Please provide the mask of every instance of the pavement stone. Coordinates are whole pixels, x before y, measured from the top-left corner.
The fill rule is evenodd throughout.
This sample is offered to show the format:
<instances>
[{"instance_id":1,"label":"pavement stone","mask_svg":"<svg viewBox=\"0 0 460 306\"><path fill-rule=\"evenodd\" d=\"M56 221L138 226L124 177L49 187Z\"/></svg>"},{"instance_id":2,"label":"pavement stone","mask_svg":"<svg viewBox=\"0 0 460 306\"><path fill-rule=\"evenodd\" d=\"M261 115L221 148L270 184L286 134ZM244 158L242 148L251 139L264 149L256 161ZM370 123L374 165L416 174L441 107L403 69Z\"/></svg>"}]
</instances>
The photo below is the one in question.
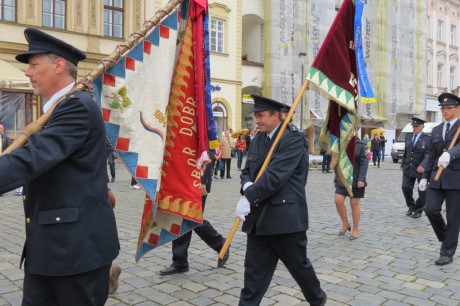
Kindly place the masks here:
<instances>
[{"instance_id":1,"label":"pavement stone","mask_svg":"<svg viewBox=\"0 0 460 306\"><path fill-rule=\"evenodd\" d=\"M362 214L359 239L350 242L347 236L339 237L337 233L341 225L333 200L333 174L322 174L319 168L311 168L306 189L309 210L308 255L328 296L327 305L460 305L460 259L454 258L454 263L441 267L434 265L434 260L438 257L440 244L437 240L426 217L415 219L404 216L407 209L401 190L401 174L398 163L383 162L380 168L369 167L365 199L361 200ZM166 245L149 252L136 264L134 257L145 193L141 190L130 189L130 175L117 159L117 176L115 182L109 184L117 198L116 214L121 247L120 256L114 261L123 268L118 292L110 297L106 304L111 306L134 305L144 306L151 305L181 306L186 305L237 305L243 281L246 235L240 231L236 233L230 248L230 257L225 268L216 268L218 255L194 234L189 250L189 272L170 276L161 276L158 272L171 264L171 244ZM0 305L21 305L23 272L18 267L24 239L24 219L21 198L14 195L14 191L5 194L0 200L2 211L0 215ZM212 189L207 201L205 216L219 232L226 236L233 224L235 206L239 198L239 174L236 170L236 159L232 159L232 179L214 179ZM260 305L308 305L298 286L282 263L278 264L269 288ZM349 205L347 200L348 213L351 221Z\"/></svg>"}]
</instances>

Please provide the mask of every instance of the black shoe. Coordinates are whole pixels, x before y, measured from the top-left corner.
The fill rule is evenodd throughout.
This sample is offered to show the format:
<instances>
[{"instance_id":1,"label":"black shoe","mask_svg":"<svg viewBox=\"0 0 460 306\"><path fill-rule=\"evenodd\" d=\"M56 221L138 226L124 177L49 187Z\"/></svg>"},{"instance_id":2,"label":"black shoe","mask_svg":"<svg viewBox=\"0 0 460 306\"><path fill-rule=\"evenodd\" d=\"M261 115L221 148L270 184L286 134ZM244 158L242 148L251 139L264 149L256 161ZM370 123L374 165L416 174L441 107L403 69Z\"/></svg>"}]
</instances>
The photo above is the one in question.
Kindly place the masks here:
<instances>
[{"instance_id":1,"label":"black shoe","mask_svg":"<svg viewBox=\"0 0 460 306\"><path fill-rule=\"evenodd\" d=\"M422 214L421 212L418 212L413 214L412 213L411 218L420 218Z\"/></svg>"},{"instance_id":2,"label":"black shoe","mask_svg":"<svg viewBox=\"0 0 460 306\"><path fill-rule=\"evenodd\" d=\"M411 216L413 212L409 209L406 213L406 216Z\"/></svg>"},{"instance_id":3,"label":"black shoe","mask_svg":"<svg viewBox=\"0 0 460 306\"><path fill-rule=\"evenodd\" d=\"M173 264L168 268L164 269L159 272L160 275L170 275L174 274L187 272L189 271L189 267L188 266L184 267L178 267Z\"/></svg>"},{"instance_id":4,"label":"black shoe","mask_svg":"<svg viewBox=\"0 0 460 306\"><path fill-rule=\"evenodd\" d=\"M327 297L326 293L324 293L325 296L322 302L321 301L321 305L320 303L319 306L323 306L326 305Z\"/></svg>"},{"instance_id":5,"label":"black shoe","mask_svg":"<svg viewBox=\"0 0 460 306\"><path fill-rule=\"evenodd\" d=\"M225 177L228 179L232 179L232 177L230 176Z\"/></svg>"},{"instance_id":6,"label":"black shoe","mask_svg":"<svg viewBox=\"0 0 460 306\"><path fill-rule=\"evenodd\" d=\"M453 262L453 257L451 256L443 256L441 255L435 262L436 265L445 265L450 263Z\"/></svg>"},{"instance_id":7,"label":"black shoe","mask_svg":"<svg viewBox=\"0 0 460 306\"><path fill-rule=\"evenodd\" d=\"M224 267L227 261L228 261L229 255L229 249L227 249L227 251L222 259L219 258L218 260L217 267L220 268Z\"/></svg>"},{"instance_id":8,"label":"black shoe","mask_svg":"<svg viewBox=\"0 0 460 306\"><path fill-rule=\"evenodd\" d=\"M112 177L111 180L112 183L116 182L115 181L115 177Z\"/></svg>"},{"instance_id":9,"label":"black shoe","mask_svg":"<svg viewBox=\"0 0 460 306\"><path fill-rule=\"evenodd\" d=\"M220 179L224 179L224 176L221 176Z\"/></svg>"}]
</instances>

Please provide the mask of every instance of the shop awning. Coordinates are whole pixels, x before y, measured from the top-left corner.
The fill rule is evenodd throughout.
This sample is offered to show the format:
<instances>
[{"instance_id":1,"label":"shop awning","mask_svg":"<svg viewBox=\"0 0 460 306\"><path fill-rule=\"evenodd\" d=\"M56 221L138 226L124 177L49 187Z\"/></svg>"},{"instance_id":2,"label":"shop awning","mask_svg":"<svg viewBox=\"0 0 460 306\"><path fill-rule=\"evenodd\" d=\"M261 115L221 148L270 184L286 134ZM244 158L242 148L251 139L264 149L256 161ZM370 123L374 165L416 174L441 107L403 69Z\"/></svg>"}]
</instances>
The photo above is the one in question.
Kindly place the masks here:
<instances>
[{"instance_id":1,"label":"shop awning","mask_svg":"<svg viewBox=\"0 0 460 306\"><path fill-rule=\"evenodd\" d=\"M10 64L0 59L0 90L3 88L11 89L28 90L32 90L32 86L31 86L29 78L25 76L24 72Z\"/></svg>"}]
</instances>

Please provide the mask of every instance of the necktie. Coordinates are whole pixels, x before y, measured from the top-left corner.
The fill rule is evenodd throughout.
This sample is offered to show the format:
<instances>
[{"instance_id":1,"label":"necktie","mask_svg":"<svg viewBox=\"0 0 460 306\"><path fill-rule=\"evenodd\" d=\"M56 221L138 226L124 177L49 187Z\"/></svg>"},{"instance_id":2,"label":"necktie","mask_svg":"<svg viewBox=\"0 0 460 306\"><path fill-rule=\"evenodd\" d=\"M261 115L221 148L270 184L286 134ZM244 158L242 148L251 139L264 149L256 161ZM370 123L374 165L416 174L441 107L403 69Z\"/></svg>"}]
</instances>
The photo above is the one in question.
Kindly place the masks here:
<instances>
[{"instance_id":1,"label":"necktie","mask_svg":"<svg viewBox=\"0 0 460 306\"><path fill-rule=\"evenodd\" d=\"M412 144L415 144L416 138L416 134L413 135Z\"/></svg>"},{"instance_id":2,"label":"necktie","mask_svg":"<svg viewBox=\"0 0 460 306\"><path fill-rule=\"evenodd\" d=\"M265 147L267 147L269 142L270 142L270 138L268 134L267 133L265 140Z\"/></svg>"},{"instance_id":3,"label":"necktie","mask_svg":"<svg viewBox=\"0 0 460 306\"><path fill-rule=\"evenodd\" d=\"M444 136L444 140L448 139L447 138L448 133L450 129L450 123L447 123L446 126L445 135Z\"/></svg>"}]
</instances>

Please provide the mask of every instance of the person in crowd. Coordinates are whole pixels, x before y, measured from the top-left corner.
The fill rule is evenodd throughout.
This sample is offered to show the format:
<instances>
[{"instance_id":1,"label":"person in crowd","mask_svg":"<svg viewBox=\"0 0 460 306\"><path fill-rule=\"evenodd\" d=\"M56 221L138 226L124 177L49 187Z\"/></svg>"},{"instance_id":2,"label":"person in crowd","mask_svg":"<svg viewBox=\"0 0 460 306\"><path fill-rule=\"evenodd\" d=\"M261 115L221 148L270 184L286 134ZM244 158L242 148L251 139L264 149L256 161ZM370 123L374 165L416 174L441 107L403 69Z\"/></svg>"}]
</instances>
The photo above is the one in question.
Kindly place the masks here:
<instances>
[{"instance_id":1,"label":"person in crowd","mask_svg":"<svg viewBox=\"0 0 460 306\"><path fill-rule=\"evenodd\" d=\"M228 128L224 131L224 135L221 137L220 141L220 145L222 150L221 153L221 157L220 159L223 164L224 168L224 169L220 171L220 177L222 180L225 176L225 172L226 174L226 178L230 179L232 178L230 174L231 164L231 152L234 148L235 146L230 136L230 129Z\"/></svg>"},{"instance_id":2,"label":"person in crowd","mask_svg":"<svg viewBox=\"0 0 460 306\"><path fill-rule=\"evenodd\" d=\"M308 173L308 146L306 136L293 125L289 124L274 151L268 166L256 182L256 177L280 128L282 121L280 112L284 104L264 97L253 95L255 119L260 131L253 140L248 152L248 158L241 175L241 191L243 196L236 205L235 215L244 221L242 229L247 235L246 252L244 266L244 287L241 292L239 306L259 305L269 286L279 259L283 262L301 289L303 294L310 305L324 305L326 301L326 294L321 288L319 280L307 256L307 247L308 211L305 190Z\"/></svg>"},{"instance_id":3,"label":"person in crowd","mask_svg":"<svg viewBox=\"0 0 460 306\"><path fill-rule=\"evenodd\" d=\"M172 243L172 254L173 254L171 266L160 271L160 275L170 275L189 271L188 254L188 248L189 248L192 236L192 231L191 231L176 239ZM215 229L208 220L203 219L203 224L196 227L193 230L208 246L218 253L219 253L226 239L219 233ZM212 176L212 160L213 162L215 153L210 149L209 154L211 162L207 164L204 172L201 178L202 206L203 213L204 213L207 196L211 192ZM219 257L217 264L219 268L224 267L229 257L229 249L221 260Z\"/></svg>"},{"instance_id":4,"label":"person in crowd","mask_svg":"<svg viewBox=\"0 0 460 306\"><path fill-rule=\"evenodd\" d=\"M330 173L330 167L331 159L332 159L330 154L327 154L327 151L321 148L320 153L322 156L322 173Z\"/></svg>"},{"instance_id":5,"label":"person in crowd","mask_svg":"<svg viewBox=\"0 0 460 306\"><path fill-rule=\"evenodd\" d=\"M130 188L133 189L137 190L141 189L140 185L138 183L134 177L134 176L131 177Z\"/></svg>"},{"instance_id":6,"label":"person in crowd","mask_svg":"<svg viewBox=\"0 0 460 306\"><path fill-rule=\"evenodd\" d=\"M26 145L0 157L0 173L9 173L0 177L0 194L25 185L24 205L26 238L21 260L25 269L22 305L104 305L108 299L110 267L120 250L114 213L108 199L106 159L105 128L100 109L90 91L72 91L76 81L78 63L86 58L86 54L71 45L35 28L27 28L24 32L28 45L28 50L16 56L17 61L28 64L25 75L30 79L35 94L47 99L43 111L52 113L44 129L31 135Z\"/></svg>"},{"instance_id":7,"label":"person in crowd","mask_svg":"<svg viewBox=\"0 0 460 306\"><path fill-rule=\"evenodd\" d=\"M424 192L428 186L426 197L425 213L429 220L434 232L441 243L440 256L435 262L436 265L445 265L451 263L457 248L459 236L460 224L460 208L459 204L460 194L460 138L453 144L453 138L460 125L458 118L460 101L460 98L453 94L449 93L443 93L438 98L444 120L444 123L433 128L431 136L431 145L428 154L427 169L432 169L431 176L429 171L425 171L422 175L422 179L419 184L419 189ZM446 222L441 213L442 204L445 200L446 206ZM439 168L443 169L442 173L438 180L434 180Z\"/></svg>"},{"instance_id":8,"label":"person in crowd","mask_svg":"<svg viewBox=\"0 0 460 306\"><path fill-rule=\"evenodd\" d=\"M422 174L427 171L426 164L431 143L431 137L423 132L424 125L425 121L416 117L412 117L412 124L413 133L406 134L405 143L405 148L400 167L403 174L402 181L402 190L408 209L405 216L410 216L413 218L420 218L422 214L425 205L426 191L418 190L418 199L415 201L413 197L413 191L416 180L419 183L422 178Z\"/></svg>"},{"instance_id":9,"label":"person in crowd","mask_svg":"<svg viewBox=\"0 0 460 306\"><path fill-rule=\"evenodd\" d=\"M236 142L237 154L237 170L240 171L241 169L243 157L245 151L247 146L246 143L245 136L244 134L240 134Z\"/></svg>"},{"instance_id":10,"label":"person in crowd","mask_svg":"<svg viewBox=\"0 0 460 306\"><path fill-rule=\"evenodd\" d=\"M379 138L380 139L381 147L381 161L384 162L385 154L385 147L387 140L384 136L383 132L382 134L381 132Z\"/></svg>"},{"instance_id":11,"label":"person in crowd","mask_svg":"<svg viewBox=\"0 0 460 306\"><path fill-rule=\"evenodd\" d=\"M3 124L0 124L0 155L8 146L8 144L9 140L7 136L6 137L5 129Z\"/></svg>"},{"instance_id":12,"label":"person in crowd","mask_svg":"<svg viewBox=\"0 0 460 306\"><path fill-rule=\"evenodd\" d=\"M350 240L354 240L358 238L359 232L359 226L361 215L360 200L364 197L366 185L367 187L367 182L366 178L368 167L367 147L356 137L354 164L353 162L353 172L352 191L353 195L351 197L348 191L336 176L334 181L336 189L334 199L337 211L342 222L342 227L338 234L340 236L344 236L346 232L351 230L351 233L349 237ZM347 215L347 210L345 204L345 200L347 196L350 197L350 202L353 225L352 231Z\"/></svg>"},{"instance_id":13,"label":"person in crowd","mask_svg":"<svg viewBox=\"0 0 460 306\"><path fill-rule=\"evenodd\" d=\"M212 162L213 176L216 179L218 179L217 173L218 175L218 173L221 155L222 150L221 149L220 145L218 146L220 147L215 150L214 158Z\"/></svg>"},{"instance_id":14,"label":"person in crowd","mask_svg":"<svg viewBox=\"0 0 460 306\"><path fill-rule=\"evenodd\" d=\"M376 133L375 132L374 137L371 141L371 146L372 158L374 166L374 167L378 166L378 168L380 168L380 164L381 156L380 158L381 150L381 142L378 134ZM377 165L376 163L377 161Z\"/></svg>"},{"instance_id":15,"label":"person in crowd","mask_svg":"<svg viewBox=\"0 0 460 306\"><path fill-rule=\"evenodd\" d=\"M107 156L107 162L109 166L111 177L111 181L112 183L115 182L116 171L115 168L115 155L113 146L107 141L106 140Z\"/></svg>"},{"instance_id":16,"label":"person in crowd","mask_svg":"<svg viewBox=\"0 0 460 306\"><path fill-rule=\"evenodd\" d=\"M367 134L365 134L362 140L363 143L366 147L369 142L369 135Z\"/></svg>"},{"instance_id":17,"label":"person in crowd","mask_svg":"<svg viewBox=\"0 0 460 306\"><path fill-rule=\"evenodd\" d=\"M246 145L246 149L245 153L246 153L248 149L252 139L253 139L254 135L254 130L252 129L251 128L248 134L247 133L245 137Z\"/></svg>"},{"instance_id":18,"label":"person in crowd","mask_svg":"<svg viewBox=\"0 0 460 306\"><path fill-rule=\"evenodd\" d=\"M5 133L5 129L3 124L0 124L0 156L4 150L8 147L8 138ZM0 193L0 197L4 196L2 195L4 194Z\"/></svg>"}]
</instances>

